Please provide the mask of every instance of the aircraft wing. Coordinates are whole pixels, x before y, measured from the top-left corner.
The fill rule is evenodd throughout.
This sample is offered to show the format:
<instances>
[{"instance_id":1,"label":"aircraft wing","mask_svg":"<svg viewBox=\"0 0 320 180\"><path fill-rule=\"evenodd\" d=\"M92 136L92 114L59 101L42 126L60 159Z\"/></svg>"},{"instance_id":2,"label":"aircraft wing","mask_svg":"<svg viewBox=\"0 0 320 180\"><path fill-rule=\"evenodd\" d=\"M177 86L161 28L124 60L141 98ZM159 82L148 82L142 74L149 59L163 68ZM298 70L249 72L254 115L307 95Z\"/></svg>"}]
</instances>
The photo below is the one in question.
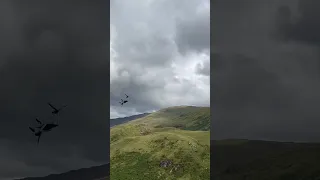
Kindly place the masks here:
<instances>
[{"instance_id":1,"label":"aircraft wing","mask_svg":"<svg viewBox=\"0 0 320 180\"><path fill-rule=\"evenodd\" d=\"M42 122L36 118L36 121L40 124L42 124Z\"/></svg>"},{"instance_id":2,"label":"aircraft wing","mask_svg":"<svg viewBox=\"0 0 320 180\"><path fill-rule=\"evenodd\" d=\"M36 130L30 127L29 128L32 132L36 132L34 131Z\"/></svg>"},{"instance_id":3,"label":"aircraft wing","mask_svg":"<svg viewBox=\"0 0 320 180\"><path fill-rule=\"evenodd\" d=\"M48 103L48 104L52 109L57 110L51 103Z\"/></svg>"}]
</instances>

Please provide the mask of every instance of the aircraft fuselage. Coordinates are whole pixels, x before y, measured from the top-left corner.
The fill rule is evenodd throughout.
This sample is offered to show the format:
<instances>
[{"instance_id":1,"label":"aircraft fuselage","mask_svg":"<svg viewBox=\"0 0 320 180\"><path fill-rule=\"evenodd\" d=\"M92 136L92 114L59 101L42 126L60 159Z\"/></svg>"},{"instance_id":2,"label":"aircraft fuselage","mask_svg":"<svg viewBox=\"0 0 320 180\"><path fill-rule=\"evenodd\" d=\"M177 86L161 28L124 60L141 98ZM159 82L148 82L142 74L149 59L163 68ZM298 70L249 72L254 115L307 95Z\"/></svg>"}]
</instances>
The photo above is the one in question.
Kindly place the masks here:
<instances>
[{"instance_id":1,"label":"aircraft fuselage","mask_svg":"<svg viewBox=\"0 0 320 180\"><path fill-rule=\"evenodd\" d=\"M56 114L60 111L57 110L55 110L51 112L53 113L51 114Z\"/></svg>"},{"instance_id":2,"label":"aircraft fuselage","mask_svg":"<svg viewBox=\"0 0 320 180\"><path fill-rule=\"evenodd\" d=\"M40 131L39 131L35 133L35 136L40 136L42 132Z\"/></svg>"},{"instance_id":3,"label":"aircraft fuselage","mask_svg":"<svg viewBox=\"0 0 320 180\"><path fill-rule=\"evenodd\" d=\"M42 129L42 131L50 131L54 128L58 126L57 124L46 124Z\"/></svg>"}]
</instances>

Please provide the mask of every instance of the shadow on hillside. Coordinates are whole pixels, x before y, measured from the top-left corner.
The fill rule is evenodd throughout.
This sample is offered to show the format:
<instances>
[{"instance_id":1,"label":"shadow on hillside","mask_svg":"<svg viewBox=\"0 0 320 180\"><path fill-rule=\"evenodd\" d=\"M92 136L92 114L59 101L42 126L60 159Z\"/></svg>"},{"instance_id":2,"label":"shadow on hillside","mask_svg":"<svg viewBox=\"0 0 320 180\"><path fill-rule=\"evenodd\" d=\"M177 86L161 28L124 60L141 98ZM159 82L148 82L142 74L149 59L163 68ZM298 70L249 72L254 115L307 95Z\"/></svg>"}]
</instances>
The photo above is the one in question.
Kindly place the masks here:
<instances>
[{"instance_id":1,"label":"shadow on hillside","mask_svg":"<svg viewBox=\"0 0 320 180\"><path fill-rule=\"evenodd\" d=\"M227 180L231 179L244 180L295 180L302 179L311 180L320 178L320 144L271 142L265 141L244 141L240 143L231 143L236 140L230 140L225 142L217 141L211 141L211 179Z\"/></svg>"}]
</instances>

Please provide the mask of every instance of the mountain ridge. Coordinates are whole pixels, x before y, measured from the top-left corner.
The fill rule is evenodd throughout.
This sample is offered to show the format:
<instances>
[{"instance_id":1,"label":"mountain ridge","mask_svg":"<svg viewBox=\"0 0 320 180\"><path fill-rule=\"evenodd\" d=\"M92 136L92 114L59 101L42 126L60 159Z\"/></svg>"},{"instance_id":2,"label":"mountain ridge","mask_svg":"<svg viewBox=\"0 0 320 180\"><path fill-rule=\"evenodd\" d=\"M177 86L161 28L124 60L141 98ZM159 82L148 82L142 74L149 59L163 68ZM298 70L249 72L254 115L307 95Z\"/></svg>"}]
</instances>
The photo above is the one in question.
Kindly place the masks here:
<instances>
[{"instance_id":1,"label":"mountain ridge","mask_svg":"<svg viewBox=\"0 0 320 180\"><path fill-rule=\"evenodd\" d=\"M139 114L125 117L117 118L110 119L110 127L111 127L121 124L134 120L140 118L144 117L152 113L141 113L143 114Z\"/></svg>"},{"instance_id":2,"label":"mountain ridge","mask_svg":"<svg viewBox=\"0 0 320 180\"><path fill-rule=\"evenodd\" d=\"M103 165L98 166L94 166L86 168L76 169L78 170L73 170L58 174L51 174L47 176L41 177L29 177L17 179L14 180L103 180L108 180L109 178L109 174L110 164L108 163Z\"/></svg>"}]
</instances>

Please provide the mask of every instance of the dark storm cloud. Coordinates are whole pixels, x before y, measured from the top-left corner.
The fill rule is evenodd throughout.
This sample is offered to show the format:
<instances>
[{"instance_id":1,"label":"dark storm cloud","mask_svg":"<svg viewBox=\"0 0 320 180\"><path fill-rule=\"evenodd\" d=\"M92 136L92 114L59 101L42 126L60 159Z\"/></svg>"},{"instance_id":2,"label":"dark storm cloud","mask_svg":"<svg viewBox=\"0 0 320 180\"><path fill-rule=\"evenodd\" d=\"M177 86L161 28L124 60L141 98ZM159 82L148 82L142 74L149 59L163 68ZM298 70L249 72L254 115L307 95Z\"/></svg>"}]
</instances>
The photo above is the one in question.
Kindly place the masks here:
<instances>
[{"instance_id":1,"label":"dark storm cloud","mask_svg":"<svg viewBox=\"0 0 320 180\"><path fill-rule=\"evenodd\" d=\"M199 15L194 18L195 19L182 20L177 23L177 35L176 40L180 51L183 53L190 50L198 51L202 51L210 48L210 17L208 14Z\"/></svg>"},{"instance_id":2,"label":"dark storm cloud","mask_svg":"<svg viewBox=\"0 0 320 180\"><path fill-rule=\"evenodd\" d=\"M103 1L79 1L75 4L70 1L50 1L42 2L34 0L27 3L23 1L5 1L11 5L6 7L12 10L13 16L7 14L8 20L1 15L1 24L7 24L14 17L11 27L3 29L1 35L6 37L6 41L1 41L1 47L9 46L11 51L1 51L0 83L0 115L1 123L0 138L8 143L2 143L10 152L5 163L11 162L26 165L11 171L1 170L0 175L11 174L18 176L37 176L52 172L61 172L107 162L109 157L108 105L109 87L108 46L109 32L107 3ZM36 139L27 127L34 125L36 117L45 122L49 122L53 120L50 107L46 103L51 102L58 107L67 103L68 107L59 116L60 127L42 136L40 145L36 148Z\"/></svg>"},{"instance_id":3,"label":"dark storm cloud","mask_svg":"<svg viewBox=\"0 0 320 180\"><path fill-rule=\"evenodd\" d=\"M314 0L310 0L306 1L299 1L298 7L299 7L299 17L294 17L291 9L287 6L283 6L278 9L278 15L276 20L278 27L278 31L282 36L288 40L292 40L313 45L319 46L320 40L319 29L320 31L320 25L318 25L317 21L320 17L320 12L317 10L320 6L320 1Z\"/></svg>"},{"instance_id":4,"label":"dark storm cloud","mask_svg":"<svg viewBox=\"0 0 320 180\"><path fill-rule=\"evenodd\" d=\"M292 113L286 108L289 106L293 109L295 105L293 100L294 96L294 92L292 92L284 86L276 75L269 72L260 65L256 59L252 59L242 55L229 55L225 57L222 55L214 60L220 64L212 73L213 83L212 85L214 96L211 97L213 102L216 104L216 109L213 114L216 119L214 119L212 133L215 138L220 138L226 136L250 136L252 132L259 128L273 128L268 125L274 126L279 124L278 119L273 119L274 117L279 118L280 115L284 113ZM297 106L295 110L299 110Z\"/></svg>"},{"instance_id":5,"label":"dark storm cloud","mask_svg":"<svg viewBox=\"0 0 320 180\"><path fill-rule=\"evenodd\" d=\"M214 53L212 57L213 72L211 78L213 83L211 87L213 94L211 98L216 110L212 110L213 121L211 138L237 138L266 139L292 141L320 141L320 135L318 131L320 114L318 109L320 100L318 32L318 25L314 22L318 16L317 8L319 3L311 3L311 1L271 1L257 1L251 4L247 1L237 2L230 0L228 1L216 1L216 6L213 6L212 32Z\"/></svg>"}]
</instances>

